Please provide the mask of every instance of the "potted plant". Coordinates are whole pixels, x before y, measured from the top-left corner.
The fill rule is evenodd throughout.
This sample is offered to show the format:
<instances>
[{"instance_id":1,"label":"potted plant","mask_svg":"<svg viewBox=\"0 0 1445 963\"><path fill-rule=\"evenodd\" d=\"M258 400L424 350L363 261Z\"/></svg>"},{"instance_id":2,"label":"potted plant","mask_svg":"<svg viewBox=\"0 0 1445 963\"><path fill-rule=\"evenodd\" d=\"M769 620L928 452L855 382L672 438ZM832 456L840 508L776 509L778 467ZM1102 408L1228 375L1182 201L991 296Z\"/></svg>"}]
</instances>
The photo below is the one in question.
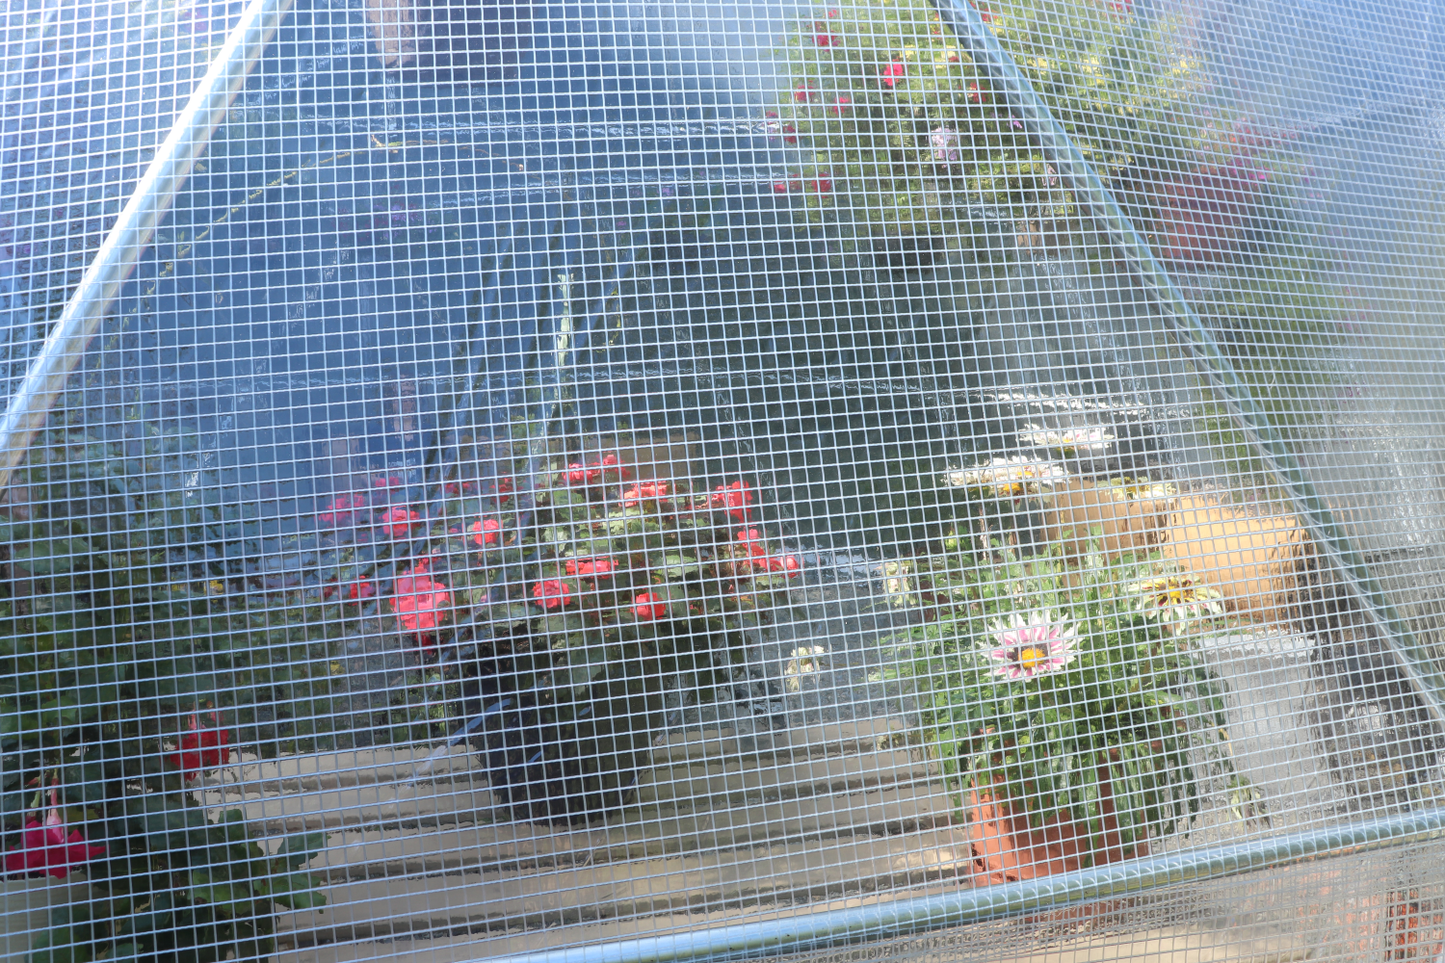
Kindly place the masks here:
<instances>
[{"instance_id":1,"label":"potted plant","mask_svg":"<svg viewBox=\"0 0 1445 963\"><path fill-rule=\"evenodd\" d=\"M753 629L786 601L786 587L803 569L798 557L776 550L760 517L757 494L745 479L730 479L696 490L653 465L631 464L616 451L584 455L514 455L510 439L460 463L474 468L445 482L410 485L399 475L396 484L336 495L318 514L318 526L335 528L321 539L345 560L331 591L378 619L405 652L411 684L430 685L485 759L492 796L516 818L573 821L597 817L626 804L648 763L651 743L688 704L732 697L735 686L750 686L743 662Z\"/></svg>"},{"instance_id":2,"label":"potted plant","mask_svg":"<svg viewBox=\"0 0 1445 963\"><path fill-rule=\"evenodd\" d=\"M1108 558L1099 549L1067 558L1060 546L1025 559L1006 546L984 553L968 551L969 539L952 539L946 552L914 563L909 588L926 619L898 638L901 674L917 697L922 725L968 825L976 858L993 879L1024 879L1144 854L1150 841L1187 829L1200 806L1201 781L1232 770L1226 750L1223 685L1201 657L1193 638L1221 616L1218 593L1152 555Z\"/></svg>"}]
</instances>

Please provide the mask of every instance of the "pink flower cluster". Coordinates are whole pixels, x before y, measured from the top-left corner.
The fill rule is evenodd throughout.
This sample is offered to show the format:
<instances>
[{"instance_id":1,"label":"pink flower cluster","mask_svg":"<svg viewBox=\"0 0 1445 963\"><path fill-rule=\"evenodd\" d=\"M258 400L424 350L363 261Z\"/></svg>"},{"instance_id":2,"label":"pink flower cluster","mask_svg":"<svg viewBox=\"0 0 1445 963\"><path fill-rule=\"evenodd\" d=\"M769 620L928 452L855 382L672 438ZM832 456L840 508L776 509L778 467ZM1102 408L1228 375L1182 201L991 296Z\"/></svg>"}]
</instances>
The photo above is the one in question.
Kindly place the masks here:
<instances>
[{"instance_id":1,"label":"pink flower cluster","mask_svg":"<svg viewBox=\"0 0 1445 963\"><path fill-rule=\"evenodd\" d=\"M625 479L631 475L630 470L621 464L617 453L608 453L596 462L574 462L568 465L564 476L567 484L574 487L584 487L596 485L605 481Z\"/></svg>"},{"instance_id":2,"label":"pink flower cluster","mask_svg":"<svg viewBox=\"0 0 1445 963\"><path fill-rule=\"evenodd\" d=\"M435 634L441 619L445 617L453 602L447 586L431 577L428 561L424 559L414 566L411 571L397 578L391 604L400 626L406 631L417 636L424 649L434 644Z\"/></svg>"}]
</instances>

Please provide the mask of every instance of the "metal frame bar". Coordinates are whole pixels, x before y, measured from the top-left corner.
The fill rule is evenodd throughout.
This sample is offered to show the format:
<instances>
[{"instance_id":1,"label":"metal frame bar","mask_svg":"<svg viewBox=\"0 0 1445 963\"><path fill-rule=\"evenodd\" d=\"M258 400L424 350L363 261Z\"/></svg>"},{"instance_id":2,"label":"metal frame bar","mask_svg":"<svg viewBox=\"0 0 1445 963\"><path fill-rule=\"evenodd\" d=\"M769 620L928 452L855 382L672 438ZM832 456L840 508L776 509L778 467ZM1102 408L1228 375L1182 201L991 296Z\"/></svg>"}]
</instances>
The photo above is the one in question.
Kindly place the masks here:
<instances>
[{"instance_id":1,"label":"metal frame bar","mask_svg":"<svg viewBox=\"0 0 1445 963\"><path fill-rule=\"evenodd\" d=\"M1330 827L1257 841L1184 851L1012 883L962 889L945 895L882 902L874 905L793 916L784 919L709 928L691 932L496 957L477 957L490 963L665 963L777 956L840 945L903 937L1005 917L1058 909L1077 903L1122 897L1185 882L1197 882L1281 867L1318 858L1374 851L1445 838L1445 808L1434 808L1404 815Z\"/></svg>"},{"instance_id":2,"label":"metal frame bar","mask_svg":"<svg viewBox=\"0 0 1445 963\"><path fill-rule=\"evenodd\" d=\"M0 418L0 493L8 489L15 467L23 460L70 375L127 280L146 251L154 233L269 42L295 0L251 0L167 135L69 299Z\"/></svg>"}]
</instances>

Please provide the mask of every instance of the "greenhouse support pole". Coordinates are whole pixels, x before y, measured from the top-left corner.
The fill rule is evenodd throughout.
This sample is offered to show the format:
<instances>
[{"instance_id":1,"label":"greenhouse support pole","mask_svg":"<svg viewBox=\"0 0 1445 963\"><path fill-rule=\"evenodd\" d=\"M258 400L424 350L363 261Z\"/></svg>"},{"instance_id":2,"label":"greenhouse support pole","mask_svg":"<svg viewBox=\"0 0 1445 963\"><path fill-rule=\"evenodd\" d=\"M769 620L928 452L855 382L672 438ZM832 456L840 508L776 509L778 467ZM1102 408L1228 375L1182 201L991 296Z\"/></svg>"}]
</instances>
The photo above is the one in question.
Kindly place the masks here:
<instances>
[{"instance_id":1,"label":"greenhouse support pole","mask_svg":"<svg viewBox=\"0 0 1445 963\"><path fill-rule=\"evenodd\" d=\"M1013 111L1026 132L1034 136L1060 178L1107 233L1113 245L1159 300L1198 364L1224 399L1233 420L1261 455L1292 501L1299 516L1325 550L1336 559L1354 589L1363 598L1387 645L1399 658L1400 666L1436 723L1445 728L1445 682L1427 650L1420 645L1315 487L1236 369L1094 169L968 0L934 0L941 17L950 23L960 43Z\"/></svg>"},{"instance_id":2,"label":"greenhouse support pole","mask_svg":"<svg viewBox=\"0 0 1445 963\"><path fill-rule=\"evenodd\" d=\"M251 0L165 138L67 302L0 419L0 494L8 489L14 470L47 420L48 414L124 283L134 271L163 218L294 0Z\"/></svg>"},{"instance_id":3,"label":"greenhouse support pole","mask_svg":"<svg viewBox=\"0 0 1445 963\"><path fill-rule=\"evenodd\" d=\"M972 887L965 885L938 896L882 901L873 904L684 932L504 956L476 958L475 963L689 963L786 955L840 945L904 937L1011 916L1055 910L1080 902L1119 898L1185 882L1224 878L1334 856L1367 852L1440 839L1445 835L1445 809L1437 808L1361 822L1350 823L1251 842L1189 850L1009 883Z\"/></svg>"}]
</instances>

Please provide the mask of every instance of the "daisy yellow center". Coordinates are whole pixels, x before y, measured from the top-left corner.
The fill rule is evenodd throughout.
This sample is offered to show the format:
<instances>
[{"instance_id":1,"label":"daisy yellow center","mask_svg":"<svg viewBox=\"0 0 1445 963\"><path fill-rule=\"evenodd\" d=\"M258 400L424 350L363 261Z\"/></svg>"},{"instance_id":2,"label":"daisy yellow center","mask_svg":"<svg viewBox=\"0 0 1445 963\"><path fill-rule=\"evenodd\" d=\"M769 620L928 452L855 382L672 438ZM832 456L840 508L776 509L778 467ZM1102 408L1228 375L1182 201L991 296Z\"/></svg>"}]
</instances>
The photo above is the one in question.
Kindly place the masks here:
<instances>
[{"instance_id":1,"label":"daisy yellow center","mask_svg":"<svg viewBox=\"0 0 1445 963\"><path fill-rule=\"evenodd\" d=\"M1031 670L1046 662L1050 657L1050 652L1046 647L1026 646L1018 650L1017 661L1022 668Z\"/></svg>"}]
</instances>

